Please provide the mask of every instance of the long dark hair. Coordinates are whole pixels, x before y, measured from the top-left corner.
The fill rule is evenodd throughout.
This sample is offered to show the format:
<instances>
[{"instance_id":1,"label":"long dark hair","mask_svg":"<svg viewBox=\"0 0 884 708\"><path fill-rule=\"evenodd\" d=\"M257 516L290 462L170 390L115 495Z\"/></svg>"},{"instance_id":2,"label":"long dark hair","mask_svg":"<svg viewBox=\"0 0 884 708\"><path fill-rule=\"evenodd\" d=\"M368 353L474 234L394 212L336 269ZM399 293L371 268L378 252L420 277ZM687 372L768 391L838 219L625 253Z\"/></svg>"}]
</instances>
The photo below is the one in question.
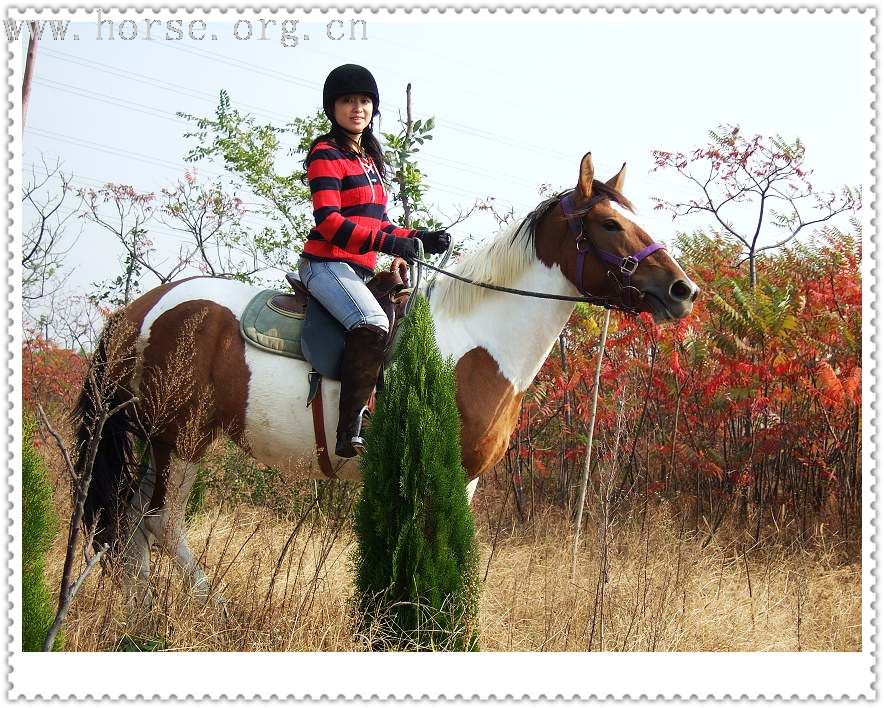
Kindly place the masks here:
<instances>
[{"instance_id":1,"label":"long dark hair","mask_svg":"<svg viewBox=\"0 0 884 708\"><path fill-rule=\"evenodd\" d=\"M330 131L314 139L310 145L303 163L304 178L306 182L306 171L310 153L319 142L327 141L332 143L348 156L353 157L357 156L356 144L347 132L332 119ZM372 132L374 116L367 127L363 129L361 136L361 148L370 157L381 180L386 181L386 167L381 146L378 140Z\"/></svg>"}]
</instances>

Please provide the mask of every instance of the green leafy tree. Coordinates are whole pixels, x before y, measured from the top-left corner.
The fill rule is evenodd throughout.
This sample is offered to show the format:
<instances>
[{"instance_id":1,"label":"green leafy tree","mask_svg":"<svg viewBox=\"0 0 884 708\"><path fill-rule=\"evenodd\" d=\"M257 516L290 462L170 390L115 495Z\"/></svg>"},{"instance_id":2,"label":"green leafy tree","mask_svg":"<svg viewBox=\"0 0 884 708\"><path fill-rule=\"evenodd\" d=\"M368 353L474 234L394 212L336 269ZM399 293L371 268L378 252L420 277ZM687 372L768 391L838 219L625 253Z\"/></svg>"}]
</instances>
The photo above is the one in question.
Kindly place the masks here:
<instances>
[{"instance_id":1,"label":"green leafy tree","mask_svg":"<svg viewBox=\"0 0 884 708\"><path fill-rule=\"evenodd\" d=\"M360 459L364 485L354 518L358 542L354 557L357 592L356 601L363 632L369 636L373 648L466 650L476 648L476 619L479 587L475 529L465 490L465 474L461 461L459 413L456 404L454 368L451 362L443 359L436 344L434 329L427 302L421 296L406 323L396 362L378 402L367 437L368 452Z\"/></svg>"},{"instance_id":2,"label":"green leafy tree","mask_svg":"<svg viewBox=\"0 0 884 708\"><path fill-rule=\"evenodd\" d=\"M304 118L295 118L282 125L258 122L255 117L234 107L227 92L222 90L214 116L203 117L184 113L177 114L195 127L184 135L196 142L184 158L192 163L204 160L221 164L234 182L235 191L248 190L258 198L258 205L249 209L270 223L252 234L243 230L238 246L256 251L264 262L293 270L302 246L313 224L311 196L302 164L312 140L330 130L330 122L321 109ZM438 229L444 227L427 200L428 189L426 178L417 161L420 149L434 137L435 117L413 120L411 114L409 84L407 116L398 116L399 131L382 133L385 160L389 168L392 202L402 210L401 224L415 228ZM446 229L465 220L480 206L478 202L465 211L461 210L448 222ZM386 268L386 258L381 258L381 266Z\"/></svg>"},{"instance_id":3,"label":"green leafy tree","mask_svg":"<svg viewBox=\"0 0 884 708\"><path fill-rule=\"evenodd\" d=\"M195 130L185 133L185 137L195 139L197 143L184 158L192 163L203 160L220 162L240 187L245 186L261 200L257 212L271 223L252 236L257 247L267 254L274 254L288 267L293 267L292 254L297 254L313 223L310 211L311 195L300 164L312 139L330 129L327 117L320 111L307 118L297 118L281 126L258 123L253 115L243 113L233 106L228 93L222 89L214 117L202 117L184 113L177 114L195 125ZM284 142L286 136L294 137L294 142ZM286 160L291 168L286 169Z\"/></svg>"},{"instance_id":4,"label":"green leafy tree","mask_svg":"<svg viewBox=\"0 0 884 708\"><path fill-rule=\"evenodd\" d=\"M59 520L53 507L52 492L45 463L34 449L34 433L36 425L33 419L26 416L23 422L22 461L22 626L23 630L22 651L40 651L55 616L55 609L44 576L46 556L58 532ZM62 647L63 640L59 634L54 644L56 651Z\"/></svg>"},{"instance_id":5,"label":"green leafy tree","mask_svg":"<svg viewBox=\"0 0 884 708\"><path fill-rule=\"evenodd\" d=\"M425 200L427 188L424 182L425 177L415 159L422 145L433 138L431 132L435 125L435 120L432 116L424 120L419 119L412 122L410 116L404 122L400 116L401 130L397 133L383 133L386 144L385 160L390 167L398 187L393 196L395 201L404 211L403 223L409 227L433 229L442 228L442 224L433 215Z\"/></svg>"}]
</instances>

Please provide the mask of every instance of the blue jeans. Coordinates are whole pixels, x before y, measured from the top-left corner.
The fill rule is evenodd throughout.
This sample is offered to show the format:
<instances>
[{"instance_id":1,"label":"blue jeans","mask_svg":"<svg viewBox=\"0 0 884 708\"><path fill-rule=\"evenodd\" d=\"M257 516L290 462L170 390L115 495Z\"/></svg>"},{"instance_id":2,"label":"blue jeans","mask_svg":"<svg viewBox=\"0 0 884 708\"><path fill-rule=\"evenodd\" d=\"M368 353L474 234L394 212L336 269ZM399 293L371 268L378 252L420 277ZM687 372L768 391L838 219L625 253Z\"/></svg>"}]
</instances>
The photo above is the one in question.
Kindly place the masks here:
<instances>
[{"instance_id":1,"label":"blue jeans","mask_svg":"<svg viewBox=\"0 0 884 708\"><path fill-rule=\"evenodd\" d=\"M389 320L377 300L371 293L365 284L369 278L362 279L348 263L340 261L313 261L302 257L299 262L298 271L301 281L314 297L349 331L359 327L372 326L389 332Z\"/></svg>"}]
</instances>

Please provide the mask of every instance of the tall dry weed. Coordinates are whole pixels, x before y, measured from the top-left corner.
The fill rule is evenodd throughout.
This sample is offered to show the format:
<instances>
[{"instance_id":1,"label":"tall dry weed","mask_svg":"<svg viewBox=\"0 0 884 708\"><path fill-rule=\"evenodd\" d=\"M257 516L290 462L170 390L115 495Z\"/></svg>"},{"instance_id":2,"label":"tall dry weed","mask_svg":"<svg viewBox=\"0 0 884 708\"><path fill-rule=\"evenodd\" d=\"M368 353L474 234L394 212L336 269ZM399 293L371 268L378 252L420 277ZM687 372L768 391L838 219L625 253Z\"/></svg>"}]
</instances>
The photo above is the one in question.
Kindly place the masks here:
<instances>
[{"instance_id":1,"label":"tall dry weed","mask_svg":"<svg viewBox=\"0 0 884 708\"><path fill-rule=\"evenodd\" d=\"M483 525L479 534L482 567L489 566L480 606L479 639L484 651L858 651L861 645L860 566L843 562L837 548L790 549L772 542L753 546L736 541L704 543L705 535L687 531L665 508L648 508L647 513L612 523L605 564L598 543L590 532L582 546L575 579L569 579L571 527L551 514L525 527L508 527L498 536L494 557L490 558L493 532ZM353 542L346 513L333 517L309 507L301 516L285 519L266 514L261 508L239 505L232 511L217 505L196 517L187 535L223 602L193 600L168 558L156 554L152 577L157 600L150 624L137 629L142 635L161 637L167 649L181 651L361 651L374 638L355 636L351 600L353 588L347 559ZM127 625L124 603L113 578L96 576L88 580L66 626L67 649L77 651L108 650L134 628ZM59 573L62 549L56 548L48 562Z\"/></svg>"}]
</instances>

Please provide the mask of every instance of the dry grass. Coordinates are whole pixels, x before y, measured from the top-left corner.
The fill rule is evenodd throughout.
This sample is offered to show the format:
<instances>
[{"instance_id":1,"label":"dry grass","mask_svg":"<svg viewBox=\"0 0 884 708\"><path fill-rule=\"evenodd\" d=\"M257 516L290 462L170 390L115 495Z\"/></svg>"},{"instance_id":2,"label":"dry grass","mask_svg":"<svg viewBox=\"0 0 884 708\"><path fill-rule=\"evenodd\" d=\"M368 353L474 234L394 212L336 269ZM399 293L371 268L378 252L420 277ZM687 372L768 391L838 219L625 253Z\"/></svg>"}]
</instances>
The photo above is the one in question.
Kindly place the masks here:
<instances>
[{"instance_id":1,"label":"dry grass","mask_svg":"<svg viewBox=\"0 0 884 708\"><path fill-rule=\"evenodd\" d=\"M774 543L745 548L736 543L703 545L704 536L682 531L668 513L658 509L611 529L606 572L602 572L601 544L592 535L584 541L576 579L569 579L570 557L569 530L556 521L540 522L528 533L500 544L491 564L482 599L482 648L511 651L788 651L805 650L858 651L861 647L860 565L843 565L833 549L787 551Z\"/></svg>"},{"instance_id":2,"label":"dry grass","mask_svg":"<svg viewBox=\"0 0 884 708\"><path fill-rule=\"evenodd\" d=\"M570 529L556 518L538 519L528 527L496 535L480 527L481 572L488 570L481 601L480 642L484 651L731 651L860 650L860 565L843 563L833 548L788 551L775 542L753 547L734 542L703 545L703 537L683 531L662 508L610 527L606 573L602 574L601 544L591 528L584 539L576 580L570 581ZM225 603L192 601L168 559L156 553L153 577L157 600L154 612L136 628L126 621L122 595L111 577L90 577L74 604L65 629L67 651L111 650L125 633L163 638L168 649L186 651L355 651L367 646L353 637L348 603L353 588L347 564L353 541L348 525L313 511L301 521L275 519L263 509L240 505L232 512L215 505L192 522L188 534L194 552L202 555L214 588L222 593ZM61 538L48 562L55 586L64 551Z\"/></svg>"}]
</instances>

